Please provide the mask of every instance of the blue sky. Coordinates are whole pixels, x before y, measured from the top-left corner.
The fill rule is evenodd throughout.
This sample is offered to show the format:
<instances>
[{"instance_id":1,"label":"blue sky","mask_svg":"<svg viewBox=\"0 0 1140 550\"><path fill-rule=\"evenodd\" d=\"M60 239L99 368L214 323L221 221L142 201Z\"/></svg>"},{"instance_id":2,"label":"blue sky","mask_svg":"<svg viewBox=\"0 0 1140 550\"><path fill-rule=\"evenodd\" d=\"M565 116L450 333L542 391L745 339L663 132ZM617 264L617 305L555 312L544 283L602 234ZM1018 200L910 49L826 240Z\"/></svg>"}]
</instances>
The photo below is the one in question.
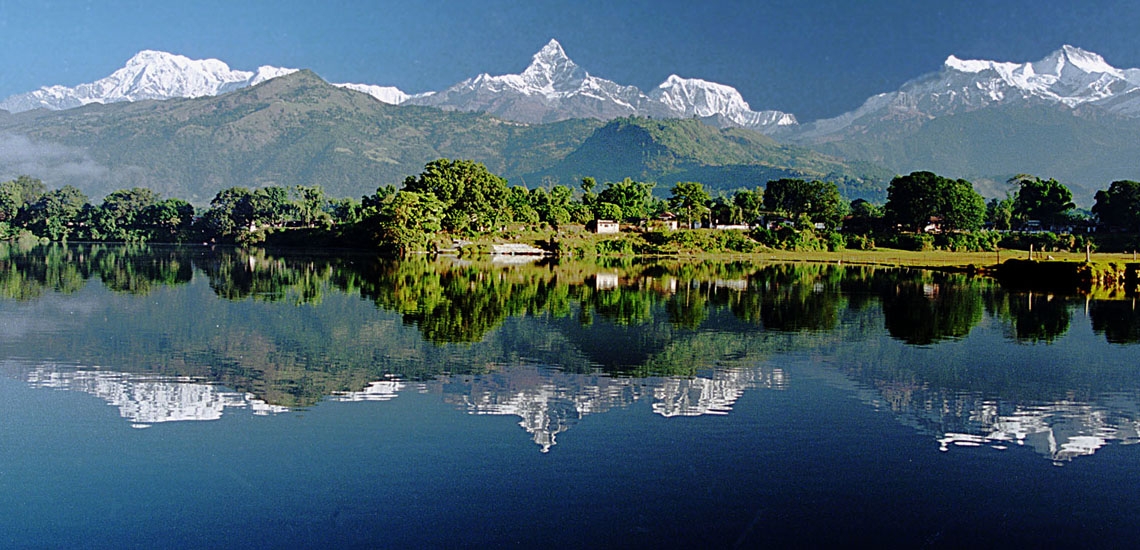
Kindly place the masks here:
<instances>
[{"instance_id":1,"label":"blue sky","mask_svg":"<svg viewBox=\"0 0 1140 550\"><path fill-rule=\"evenodd\" d=\"M1066 43L1097 52L1118 68L1140 67L1140 2L1107 0L1076 2L1051 0L942 2L901 0L829 1L793 0L703 0L450 1L400 2L331 0L322 2L229 0L159 1L103 0L0 0L0 98L57 83L70 86L107 76L140 49L158 49L197 58L215 57L245 71L263 65L312 69L327 80L396 86L410 93L442 88L479 73L518 73L551 37L560 41L570 57L592 74L649 90L673 73L732 85L756 109L778 109L796 114L804 122L854 109L872 94L893 90L910 78L938 69L947 55L1008 61L1037 60Z\"/></svg>"}]
</instances>

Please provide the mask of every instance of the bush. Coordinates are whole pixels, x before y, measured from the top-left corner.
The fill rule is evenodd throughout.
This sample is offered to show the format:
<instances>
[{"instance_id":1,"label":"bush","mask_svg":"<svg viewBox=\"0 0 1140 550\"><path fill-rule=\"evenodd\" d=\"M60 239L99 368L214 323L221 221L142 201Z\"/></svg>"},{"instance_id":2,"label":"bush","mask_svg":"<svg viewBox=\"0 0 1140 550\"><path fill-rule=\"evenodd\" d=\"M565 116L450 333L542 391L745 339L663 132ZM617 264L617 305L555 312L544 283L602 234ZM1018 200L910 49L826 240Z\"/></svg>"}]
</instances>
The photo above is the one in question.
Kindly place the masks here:
<instances>
[{"instance_id":1,"label":"bush","mask_svg":"<svg viewBox=\"0 0 1140 550\"><path fill-rule=\"evenodd\" d=\"M826 249L828 245L827 241L819 237L811 230L803 230L801 231L795 231L783 244L785 249L795 251L820 251Z\"/></svg>"},{"instance_id":2,"label":"bush","mask_svg":"<svg viewBox=\"0 0 1140 550\"><path fill-rule=\"evenodd\" d=\"M934 249L934 236L927 234L890 234L880 238L881 246L903 250L918 251L929 251Z\"/></svg>"},{"instance_id":3,"label":"bush","mask_svg":"<svg viewBox=\"0 0 1140 550\"><path fill-rule=\"evenodd\" d=\"M778 246L780 240L776 231L761 227L758 227L751 230L750 235L751 238L762 245L774 248Z\"/></svg>"},{"instance_id":4,"label":"bush","mask_svg":"<svg viewBox=\"0 0 1140 550\"><path fill-rule=\"evenodd\" d=\"M937 247L942 249L960 252L983 252L996 250L1001 237L999 233L987 231L968 233L955 233L943 234L936 236L934 242Z\"/></svg>"},{"instance_id":5,"label":"bush","mask_svg":"<svg viewBox=\"0 0 1140 550\"><path fill-rule=\"evenodd\" d=\"M613 239L600 240L595 243L595 253L598 255L632 255L634 251L632 242L624 238L615 238Z\"/></svg>"},{"instance_id":6,"label":"bush","mask_svg":"<svg viewBox=\"0 0 1140 550\"><path fill-rule=\"evenodd\" d=\"M847 247L847 240L841 233L833 232L826 236L827 248L828 250L833 252L842 250Z\"/></svg>"},{"instance_id":7,"label":"bush","mask_svg":"<svg viewBox=\"0 0 1140 550\"><path fill-rule=\"evenodd\" d=\"M1003 248L1026 250L1032 245L1035 250L1044 251L1083 251L1084 245L1088 242L1086 237L1078 238L1072 235L1066 234L1058 235L1051 232L1044 232L1040 233L1016 233L1006 234L998 243Z\"/></svg>"},{"instance_id":8,"label":"bush","mask_svg":"<svg viewBox=\"0 0 1140 550\"><path fill-rule=\"evenodd\" d=\"M846 247L855 250L875 250L875 241L872 237L865 235L852 235L847 237L846 242Z\"/></svg>"},{"instance_id":9,"label":"bush","mask_svg":"<svg viewBox=\"0 0 1140 550\"><path fill-rule=\"evenodd\" d=\"M721 232L721 238L723 249L733 252L746 253L754 252L760 245L743 231L739 230L728 230Z\"/></svg>"}]
</instances>

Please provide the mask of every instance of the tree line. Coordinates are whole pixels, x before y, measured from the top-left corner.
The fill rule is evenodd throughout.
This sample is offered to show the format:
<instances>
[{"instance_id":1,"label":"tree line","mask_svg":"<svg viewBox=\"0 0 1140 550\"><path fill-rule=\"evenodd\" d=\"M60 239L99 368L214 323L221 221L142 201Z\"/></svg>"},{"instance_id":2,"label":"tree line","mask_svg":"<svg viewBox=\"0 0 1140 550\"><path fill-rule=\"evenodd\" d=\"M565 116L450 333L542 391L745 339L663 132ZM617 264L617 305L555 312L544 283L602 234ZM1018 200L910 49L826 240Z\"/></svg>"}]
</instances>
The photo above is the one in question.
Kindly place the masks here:
<instances>
[{"instance_id":1,"label":"tree line","mask_svg":"<svg viewBox=\"0 0 1140 550\"><path fill-rule=\"evenodd\" d=\"M698 182L678 182L664 199L653 195L654 184L626 179L599 185L595 178L584 178L577 189L552 183L533 189L512 185L474 161L441 159L428 163L420 174L407 177L399 189L389 184L360 199L328 197L320 186L229 188L218 192L207 207L199 209L179 198L163 198L149 189L138 187L111 192L97 206L73 185L49 191L43 182L25 175L0 184L0 238L30 236L58 241L168 242L322 244L383 249L395 253L431 250L445 237L464 238L497 233L508 227L525 226L548 231L598 220L614 220L645 231L651 221L671 214L683 228L734 226L742 230L744 247L764 246L793 249L896 247L971 249L1016 248L1023 236L1011 236L1004 231L1055 232L1070 235L1067 240L1054 238L1053 247L1072 247L1092 241L1083 232L1140 234L1140 183L1123 179L1096 193L1096 202L1088 216L1077 213L1069 188L1055 180L1020 174L1009 181L1011 192L986 202L970 182L921 171L895 177L889 184L886 203L879 205L861 199L845 202L835 183L788 178L714 197Z\"/></svg>"}]
</instances>

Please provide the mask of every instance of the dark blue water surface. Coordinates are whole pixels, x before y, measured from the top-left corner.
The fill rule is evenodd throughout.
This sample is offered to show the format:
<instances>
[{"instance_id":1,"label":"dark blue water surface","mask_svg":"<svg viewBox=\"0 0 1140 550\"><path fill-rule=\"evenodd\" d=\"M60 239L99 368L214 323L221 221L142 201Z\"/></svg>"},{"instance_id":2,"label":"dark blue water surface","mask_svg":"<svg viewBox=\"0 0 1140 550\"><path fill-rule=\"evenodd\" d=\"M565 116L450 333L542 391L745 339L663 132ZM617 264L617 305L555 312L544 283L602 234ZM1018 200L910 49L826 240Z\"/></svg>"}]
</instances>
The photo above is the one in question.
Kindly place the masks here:
<instances>
[{"instance_id":1,"label":"dark blue water surface","mask_svg":"<svg viewBox=\"0 0 1140 550\"><path fill-rule=\"evenodd\" d=\"M897 546L1134 546L1140 531L1140 377L1131 300L1006 293L991 282L937 274L823 266L512 266L426 262L356 268L327 259L217 251L72 249L7 251L0 311L0 547L770 547L874 544Z\"/></svg>"}]
</instances>

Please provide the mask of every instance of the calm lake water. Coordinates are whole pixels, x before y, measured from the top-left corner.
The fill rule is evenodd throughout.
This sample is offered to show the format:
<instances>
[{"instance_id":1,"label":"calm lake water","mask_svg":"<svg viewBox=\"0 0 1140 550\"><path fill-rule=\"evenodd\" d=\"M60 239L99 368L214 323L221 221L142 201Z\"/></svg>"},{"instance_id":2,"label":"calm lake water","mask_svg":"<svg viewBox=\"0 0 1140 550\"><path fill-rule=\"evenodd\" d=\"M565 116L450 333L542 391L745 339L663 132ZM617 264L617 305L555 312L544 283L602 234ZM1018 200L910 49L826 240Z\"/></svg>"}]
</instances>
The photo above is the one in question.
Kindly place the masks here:
<instances>
[{"instance_id":1,"label":"calm lake water","mask_svg":"<svg viewBox=\"0 0 1140 550\"><path fill-rule=\"evenodd\" d=\"M769 547L874 544L897 546L1136 546L1140 527L1140 312L1131 296L1082 297L1008 292L985 278L881 268L733 263L516 264L449 259L390 262L363 255L81 245L20 248L0 244L0 546L5 547L675 547Z\"/></svg>"}]
</instances>

